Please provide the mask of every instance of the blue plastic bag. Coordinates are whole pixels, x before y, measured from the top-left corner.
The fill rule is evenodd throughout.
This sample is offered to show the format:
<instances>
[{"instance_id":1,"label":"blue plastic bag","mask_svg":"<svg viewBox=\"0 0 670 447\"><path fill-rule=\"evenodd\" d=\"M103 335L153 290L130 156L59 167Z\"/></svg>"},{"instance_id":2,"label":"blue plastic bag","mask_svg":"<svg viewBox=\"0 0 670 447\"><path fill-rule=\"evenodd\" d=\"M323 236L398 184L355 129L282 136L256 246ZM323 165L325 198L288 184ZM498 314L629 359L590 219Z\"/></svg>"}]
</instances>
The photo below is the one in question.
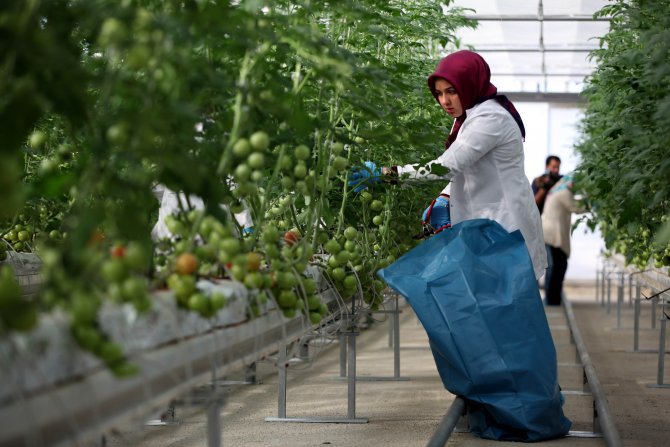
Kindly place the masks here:
<instances>
[{"instance_id":1,"label":"blue plastic bag","mask_svg":"<svg viewBox=\"0 0 670 447\"><path fill-rule=\"evenodd\" d=\"M447 390L466 399L470 429L478 436L489 439L531 442L563 436L568 433L571 423L563 414L557 377L556 352L546 318L532 264L523 237L519 231L509 233L496 222L488 219L476 219L462 222L430 238L404 255L387 268L377 274L408 300L426 330L439 374Z\"/></svg>"}]
</instances>

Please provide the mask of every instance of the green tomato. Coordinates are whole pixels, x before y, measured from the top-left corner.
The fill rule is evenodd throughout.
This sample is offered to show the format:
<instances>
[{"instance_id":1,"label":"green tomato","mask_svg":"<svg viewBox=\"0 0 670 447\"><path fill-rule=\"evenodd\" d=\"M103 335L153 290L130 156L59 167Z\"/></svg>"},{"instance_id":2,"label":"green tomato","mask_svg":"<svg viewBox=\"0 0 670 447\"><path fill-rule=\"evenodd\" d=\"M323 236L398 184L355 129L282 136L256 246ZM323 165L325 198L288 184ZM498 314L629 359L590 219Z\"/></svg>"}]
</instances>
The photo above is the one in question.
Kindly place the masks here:
<instances>
[{"instance_id":1,"label":"green tomato","mask_svg":"<svg viewBox=\"0 0 670 447\"><path fill-rule=\"evenodd\" d=\"M332 268L336 268L340 266L341 264L338 260L337 256L335 255L331 255L328 259L327 264Z\"/></svg>"},{"instance_id":2,"label":"green tomato","mask_svg":"<svg viewBox=\"0 0 670 447\"><path fill-rule=\"evenodd\" d=\"M294 150L294 157L299 160L306 160L310 157L311 153L311 152L310 148L305 145L298 145Z\"/></svg>"},{"instance_id":3,"label":"green tomato","mask_svg":"<svg viewBox=\"0 0 670 447\"><path fill-rule=\"evenodd\" d=\"M275 277L275 281L277 285L281 289L286 290L290 290L297 286L298 282L297 278L293 273L287 272L276 272Z\"/></svg>"},{"instance_id":4,"label":"green tomato","mask_svg":"<svg viewBox=\"0 0 670 447\"><path fill-rule=\"evenodd\" d=\"M262 236L263 241L268 244L276 243L279 241L280 237L279 231L277 227L273 225L267 225L263 231Z\"/></svg>"},{"instance_id":5,"label":"green tomato","mask_svg":"<svg viewBox=\"0 0 670 447\"><path fill-rule=\"evenodd\" d=\"M379 200L373 200L371 203L370 208L375 211L378 211L382 209L383 207L383 202L382 202Z\"/></svg>"},{"instance_id":6,"label":"green tomato","mask_svg":"<svg viewBox=\"0 0 670 447\"><path fill-rule=\"evenodd\" d=\"M252 150L252 148L248 140L244 138L240 138L240 139L236 141L232 148L233 152L237 157L242 158L248 157Z\"/></svg>"},{"instance_id":7,"label":"green tomato","mask_svg":"<svg viewBox=\"0 0 670 447\"><path fill-rule=\"evenodd\" d=\"M294 185L293 179L289 177L283 176L281 182L283 190L288 191L292 189Z\"/></svg>"},{"instance_id":8,"label":"green tomato","mask_svg":"<svg viewBox=\"0 0 670 447\"><path fill-rule=\"evenodd\" d=\"M118 43L124 38L126 34L126 30L124 24L116 18L107 18L102 24L98 38L100 44L104 46L111 45Z\"/></svg>"},{"instance_id":9,"label":"green tomato","mask_svg":"<svg viewBox=\"0 0 670 447\"><path fill-rule=\"evenodd\" d=\"M284 308L283 307L282 312L285 318L291 319L295 317L296 313L296 309L294 308Z\"/></svg>"},{"instance_id":10,"label":"green tomato","mask_svg":"<svg viewBox=\"0 0 670 447\"><path fill-rule=\"evenodd\" d=\"M91 352L97 352L100 348L103 339L99 331L95 328L89 325L76 325L72 327L72 335L79 346L84 349Z\"/></svg>"},{"instance_id":11,"label":"green tomato","mask_svg":"<svg viewBox=\"0 0 670 447\"><path fill-rule=\"evenodd\" d=\"M308 295L307 300L308 309L312 311L317 311L320 307L322 302L319 296L315 295Z\"/></svg>"},{"instance_id":12,"label":"green tomato","mask_svg":"<svg viewBox=\"0 0 670 447\"><path fill-rule=\"evenodd\" d=\"M358 236L358 231L352 226L348 226L344 231L344 235L347 240L351 241L355 240Z\"/></svg>"},{"instance_id":13,"label":"green tomato","mask_svg":"<svg viewBox=\"0 0 670 447\"><path fill-rule=\"evenodd\" d=\"M351 255L349 251L345 250L343 250L333 256L335 256L340 265L344 265L345 264L351 259Z\"/></svg>"},{"instance_id":14,"label":"green tomato","mask_svg":"<svg viewBox=\"0 0 670 447\"><path fill-rule=\"evenodd\" d=\"M257 131L251 135L250 140L251 146L257 151L263 151L267 150L270 144L269 136L266 132L262 131Z\"/></svg>"},{"instance_id":15,"label":"green tomato","mask_svg":"<svg viewBox=\"0 0 670 447\"><path fill-rule=\"evenodd\" d=\"M112 365L118 363L122 361L124 357L123 351L120 345L114 342L110 341L105 341L100 344L99 349L99 355L107 365Z\"/></svg>"},{"instance_id":16,"label":"green tomato","mask_svg":"<svg viewBox=\"0 0 670 447\"><path fill-rule=\"evenodd\" d=\"M379 215L377 215L373 217L373 223L376 225L381 226L383 223L383 216Z\"/></svg>"},{"instance_id":17,"label":"green tomato","mask_svg":"<svg viewBox=\"0 0 670 447\"><path fill-rule=\"evenodd\" d=\"M105 260L101 268L101 273L104 279L109 283L119 283L125 279L128 274L128 271L124 262L121 258L112 258Z\"/></svg>"},{"instance_id":18,"label":"green tomato","mask_svg":"<svg viewBox=\"0 0 670 447\"><path fill-rule=\"evenodd\" d=\"M307 295L311 295L315 293L317 289L317 285L315 280L312 278L304 278L302 282L302 285L304 290Z\"/></svg>"},{"instance_id":19,"label":"green tomato","mask_svg":"<svg viewBox=\"0 0 670 447\"><path fill-rule=\"evenodd\" d=\"M337 267L332 270L331 275L336 281L343 281L346 275L345 270L341 267Z\"/></svg>"},{"instance_id":20,"label":"green tomato","mask_svg":"<svg viewBox=\"0 0 670 447\"><path fill-rule=\"evenodd\" d=\"M313 324L318 324L321 322L322 318L322 317L321 313L317 312L311 312L309 313L310 323Z\"/></svg>"},{"instance_id":21,"label":"green tomato","mask_svg":"<svg viewBox=\"0 0 670 447\"><path fill-rule=\"evenodd\" d=\"M336 156L333 160L332 162L332 166L335 170L340 171L341 171L345 170L348 164L348 162L346 158L340 156Z\"/></svg>"},{"instance_id":22,"label":"green tomato","mask_svg":"<svg viewBox=\"0 0 670 447\"><path fill-rule=\"evenodd\" d=\"M286 172L290 172L293 168L294 165L292 157L289 155L283 155L280 160L280 167L282 171Z\"/></svg>"},{"instance_id":23,"label":"green tomato","mask_svg":"<svg viewBox=\"0 0 670 447\"><path fill-rule=\"evenodd\" d=\"M188 308L193 311L197 312L202 315L208 314L210 310L210 304L208 299L203 293L198 292L192 294L188 299Z\"/></svg>"},{"instance_id":24,"label":"green tomato","mask_svg":"<svg viewBox=\"0 0 670 447\"><path fill-rule=\"evenodd\" d=\"M194 276L190 275L180 275L175 273L168 277L168 287L172 290L179 301L185 302L191 294L195 293L196 287L196 280Z\"/></svg>"},{"instance_id":25,"label":"green tomato","mask_svg":"<svg viewBox=\"0 0 670 447\"><path fill-rule=\"evenodd\" d=\"M295 165L294 170L293 172L295 177L301 179L305 178L307 174L307 168L305 164L304 163L300 163Z\"/></svg>"},{"instance_id":26,"label":"green tomato","mask_svg":"<svg viewBox=\"0 0 670 447\"><path fill-rule=\"evenodd\" d=\"M324 248L328 253L333 255L339 253L342 249L338 241L334 239L330 239L324 246Z\"/></svg>"},{"instance_id":27,"label":"green tomato","mask_svg":"<svg viewBox=\"0 0 670 447\"><path fill-rule=\"evenodd\" d=\"M339 155L343 152L344 148L344 144L340 142L336 142L332 144L331 149L333 154L335 155Z\"/></svg>"},{"instance_id":28,"label":"green tomato","mask_svg":"<svg viewBox=\"0 0 670 447\"><path fill-rule=\"evenodd\" d=\"M346 290L352 290L356 289L357 283L355 276L351 275L349 275L344 278L343 283L344 286Z\"/></svg>"},{"instance_id":29,"label":"green tomato","mask_svg":"<svg viewBox=\"0 0 670 447\"><path fill-rule=\"evenodd\" d=\"M244 278L244 283L247 288L252 289L259 289L264 286L265 282L263 275L259 272L249 272Z\"/></svg>"},{"instance_id":30,"label":"green tomato","mask_svg":"<svg viewBox=\"0 0 670 447\"><path fill-rule=\"evenodd\" d=\"M41 131L37 130L31 134L29 138L29 142L30 146L34 149L39 149L45 144L47 137L45 133Z\"/></svg>"},{"instance_id":31,"label":"green tomato","mask_svg":"<svg viewBox=\"0 0 670 447\"><path fill-rule=\"evenodd\" d=\"M297 295L291 290L282 290L277 297L277 303L281 309L295 309L295 305L297 301Z\"/></svg>"},{"instance_id":32,"label":"green tomato","mask_svg":"<svg viewBox=\"0 0 670 447\"><path fill-rule=\"evenodd\" d=\"M148 262L149 258L147 250L138 242L133 241L128 244L126 248L125 255L123 259L128 267L135 270L140 270L144 269L148 266Z\"/></svg>"},{"instance_id":33,"label":"green tomato","mask_svg":"<svg viewBox=\"0 0 670 447\"><path fill-rule=\"evenodd\" d=\"M251 176L252 170L249 164L243 163L241 163L236 167L234 171L234 175L237 181L240 182L248 180Z\"/></svg>"},{"instance_id":34,"label":"green tomato","mask_svg":"<svg viewBox=\"0 0 670 447\"><path fill-rule=\"evenodd\" d=\"M240 252L241 248L240 242L237 238L229 237L222 240L219 245L220 250L224 251L226 253L231 257L236 255Z\"/></svg>"},{"instance_id":35,"label":"green tomato","mask_svg":"<svg viewBox=\"0 0 670 447\"><path fill-rule=\"evenodd\" d=\"M226 305L227 301L227 299L225 295L221 292L213 292L210 296L210 302L211 306L214 311L218 310L222 308Z\"/></svg>"},{"instance_id":36,"label":"green tomato","mask_svg":"<svg viewBox=\"0 0 670 447\"><path fill-rule=\"evenodd\" d=\"M122 286L122 290L123 296L126 301L130 302L136 300L141 300L147 297L147 286L143 278L134 276L128 278L123 282Z\"/></svg>"},{"instance_id":37,"label":"green tomato","mask_svg":"<svg viewBox=\"0 0 670 447\"><path fill-rule=\"evenodd\" d=\"M263 154L258 152L257 152L250 154L247 160L248 165L252 169L262 169L265 164L265 158Z\"/></svg>"}]
</instances>

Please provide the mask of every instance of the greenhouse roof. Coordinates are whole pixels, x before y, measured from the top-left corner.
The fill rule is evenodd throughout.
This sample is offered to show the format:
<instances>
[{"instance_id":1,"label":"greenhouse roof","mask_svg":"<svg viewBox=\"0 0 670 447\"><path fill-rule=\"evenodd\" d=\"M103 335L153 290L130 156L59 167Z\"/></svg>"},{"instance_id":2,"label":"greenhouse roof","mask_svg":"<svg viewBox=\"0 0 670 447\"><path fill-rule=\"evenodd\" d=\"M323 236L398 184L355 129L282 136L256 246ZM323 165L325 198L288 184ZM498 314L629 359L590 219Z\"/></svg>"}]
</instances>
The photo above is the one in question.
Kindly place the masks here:
<instances>
[{"instance_id":1,"label":"greenhouse roof","mask_svg":"<svg viewBox=\"0 0 670 447\"><path fill-rule=\"evenodd\" d=\"M517 99L541 101L575 101L584 85L584 79L596 66L589 58L589 52L599 47L599 39L609 31L609 21L605 18L594 19L593 14L608 4L606 0L455 0L448 8L459 7L466 8L466 17L479 20L479 24L476 29L460 29L456 32L461 48L470 48L482 54L491 67L492 81L503 92L516 94Z\"/></svg>"}]
</instances>

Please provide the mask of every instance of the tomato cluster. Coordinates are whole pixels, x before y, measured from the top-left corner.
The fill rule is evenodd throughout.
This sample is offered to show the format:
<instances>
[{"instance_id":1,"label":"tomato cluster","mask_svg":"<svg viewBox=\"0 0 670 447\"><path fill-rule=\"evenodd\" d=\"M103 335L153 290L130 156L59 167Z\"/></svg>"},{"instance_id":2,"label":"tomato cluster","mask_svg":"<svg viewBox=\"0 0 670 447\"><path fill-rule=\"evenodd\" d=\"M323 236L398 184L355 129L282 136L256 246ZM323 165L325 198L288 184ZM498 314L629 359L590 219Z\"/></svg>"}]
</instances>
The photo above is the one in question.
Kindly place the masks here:
<instances>
[{"instance_id":1,"label":"tomato cluster","mask_svg":"<svg viewBox=\"0 0 670 447\"><path fill-rule=\"evenodd\" d=\"M151 310L154 291L168 288L180 308L212 319L232 298L200 288L199 281L234 280L248 288L249 317L261 314L272 305L289 318L299 315L317 325L329 312L307 267L319 268L345 299L360 294L372 308L381 306L383 283L374 275L413 245L422 209L445 184L412 187L380 182L361 192L349 189L348 170L370 160L387 165L430 159L449 126L425 89L425 76L434 65L441 43L466 21L458 14L444 14L440 5L367 2L296 2L292 7L262 7L256 2L134 2L74 0L67 2L13 2L13 7L0 12L0 32L7 42L7 60L19 61L2 74L8 92L0 108L0 130L5 148L0 155L0 260L11 251L34 250L44 263L40 295L26 302L39 313L63 310L68 314L73 338L85 349L101 357L117 375L133 372L120 347L100 328L99 311L105 302L143 312ZM165 217L155 193L160 185L185 198L179 209ZM152 231L160 216L170 236L160 240ZM3 264L3 283L14 296L15 288ZM238 224L238 213L248 214L253 226ZM10 299L12 313L32 315ZM382 38L369 38L372 25ZM398 18L411 15L413 26Z\"/></svg>"}]
</instances>

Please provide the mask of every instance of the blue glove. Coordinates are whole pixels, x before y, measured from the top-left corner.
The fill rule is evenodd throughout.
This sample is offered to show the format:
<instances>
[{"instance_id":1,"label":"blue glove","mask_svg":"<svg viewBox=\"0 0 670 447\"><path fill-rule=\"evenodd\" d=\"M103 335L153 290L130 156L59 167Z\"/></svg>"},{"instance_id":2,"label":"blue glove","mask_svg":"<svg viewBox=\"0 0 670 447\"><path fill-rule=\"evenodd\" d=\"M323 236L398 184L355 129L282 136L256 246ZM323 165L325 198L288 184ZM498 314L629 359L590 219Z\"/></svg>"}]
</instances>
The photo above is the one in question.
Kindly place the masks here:
<instances>
[{"instance_id":1,"label":"blue glove","mask_svg":"<svg viewBox=\"0 0 670 447\"><path fill-rule=\"evenodd\" d=\"M424 224L430 224L435 233L451 226L450 212L449 207L449 199L441 195L437 197L425 211L422 216L422 220Z\"/></svg>"},{"instance_id":2,"label":"blue glove","mask_svg":"<svg viewBox=\"0 0 670 447\"><path fill-rule=\"evenodd\" d=\"M360 192L373 184L381 181L381 171L373 161L366 161L363 166L358 166L351 169L348 176L348 186L353 187L355 192Z\"/></svg>"}]
</instances>

